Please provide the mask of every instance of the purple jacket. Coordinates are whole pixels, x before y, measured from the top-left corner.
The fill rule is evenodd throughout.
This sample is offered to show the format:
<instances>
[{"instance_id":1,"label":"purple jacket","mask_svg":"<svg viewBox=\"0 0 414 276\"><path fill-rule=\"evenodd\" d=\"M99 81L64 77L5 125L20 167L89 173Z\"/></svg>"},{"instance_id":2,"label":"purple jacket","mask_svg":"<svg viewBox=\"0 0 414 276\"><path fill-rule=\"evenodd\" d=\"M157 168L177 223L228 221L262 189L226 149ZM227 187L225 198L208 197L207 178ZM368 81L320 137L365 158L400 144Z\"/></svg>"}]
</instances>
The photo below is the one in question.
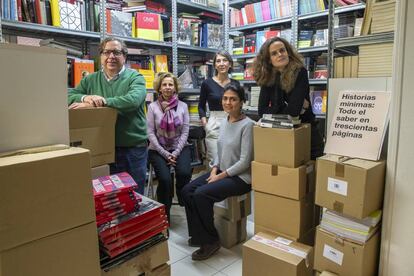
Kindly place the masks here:
<instances>
[{"instance_id":1,"label":"purple jacket","mask_svg":"<svg viewBox=\"0 0 414 276\"><path fill-rule=\"evenodd\" d=\"M158 101L155 101L148 106L147 117L147 123L148 137L150 142L149 149L155 150L161 155L166 158L170 155L170 151L173 150L172 154L177 157L179 156L182 150L187 143L189 132L189 114L187 104L179 100L177 107L176 112L183 124L178 128L178 132L181 134L175 138L174 145L170 148L165 148L159 143L158 139L157 132L160 127L160 123L164 113L159 105Z\"/></svg>"}]
</instances>

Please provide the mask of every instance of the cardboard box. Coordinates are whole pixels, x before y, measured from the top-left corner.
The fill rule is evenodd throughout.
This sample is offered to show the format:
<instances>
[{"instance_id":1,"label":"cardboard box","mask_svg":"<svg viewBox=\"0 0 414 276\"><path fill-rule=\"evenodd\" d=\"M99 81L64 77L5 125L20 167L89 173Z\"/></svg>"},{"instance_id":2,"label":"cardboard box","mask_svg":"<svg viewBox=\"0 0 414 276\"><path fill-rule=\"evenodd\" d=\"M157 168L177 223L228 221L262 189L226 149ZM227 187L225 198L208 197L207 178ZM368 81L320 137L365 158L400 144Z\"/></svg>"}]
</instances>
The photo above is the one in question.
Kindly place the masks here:
<instances>
[{"instance_id":1,"label":"cardboard box","mask_svg":"<svg viewBox=\"0 0 414 276\"><path fill-rule=\"evenodd\" d=\"M117 116L117 112L115 109L103 107L104 108L94 108L69 110L69 120L70 142L71 146L89 149L91 153L91 167L96 167L101 165L113 163L115 159L115 125Z\"/></svg>"},{"instance_id":2,"label":"cardboard box","mask_svg":"<svg viewBox=\"0 0 414 276\"><path fill-rule=\"evenodd\" d=\"M65 148L60 150L51 150L44 152L18 155L0 158L0 187L1 191L0 196L0 251L6 250L28 242L52 235L91 222L95 222L95 212L91 181L90 158L89 151L81 148L70 148L64 145L61 147L57 146L51 148Z\"/></svg>"},{"instance_id":3,"label":"cardboard box","mask_svg":"<svg viewBox=\"0 0 414 276\"><path fill-rule=\"evenodd\" d=\"M341 158L336 155L325 155L317 160L316 204L327 208L356 218L363 219L375 210L382 209L384 186L385 161L379 161L377 162L359 159L350 159L343 162L339 162Z\"/></svg>"},{"instance_id":4,"label":"cardboard box","mask_svg":"<svg viewBox=\"0 0 414 276\"><path fill-rule=\"evenodd\" d=\"M315 252L315 262L314 266L316 270L321 271L327 270L340 275L347 275L360 276L377 275L378 260L380 235L379 231L370 239L364 244L360 244L346 240L341 239L334 235L328 232L323 230L318 227L316 235Z\"/></svg>"},{"instance_id":5,"label":"cardboard box","mask_svg":"<svg viewBox=\"0 0 414 276\"><path fill-rule=\"evenodd\" d=\"M54 275L65 276L82 275L95 276L100 275L99 253L96 224L94 222L76 228L53 235L36 240L2 252L0 254L0 275L27 276L25 275L36 276Z\"/></svg>"},{"instance_id":6,"label":"cardboard box","mask_svg":"<svg viewBox=\"0 0 414 276\"><path fill-rule=\"evenodd\" d=\"M254 214L255 224L257 224L268 229L296 238L300 238L311 229L314 227L314 195L310 194L299 201L268 194L255 191L254 208Z\"/></svg>"},{"instance_id":7,"label":"cardboard box","mask_svg":"<svg viewBox=\"0 0 414 276\"><path fill-rule=\"evenodd\" d=\"M306 196L306 195L315 191L315 161L310 161L305 165L300 166L297 168L290 168L253 161L252 164L252 186L253 190L261 192L284 197L297 200L301 199Z\"/></svg>"},{"instance_id":8,"label":"cardboard box","mask_svg":"<svg viewBox=\"0 0 414 276\"><path fill-rule=\"evenodd\" d=\"M268 128L254 127L254 160L258 162L286 167L295 168L305 164L310 160L310 140L311 126L308 124L302 124L300 127L292 129Z\"/></svg>"},{"instance_id":9,"label":"cardboard box","mask_svg":"<svg viewBox=\"0 0 414 276\"><path fill-rule=\"evenodd\" d=\"M133 258L107 271L102 270L101 273L102 276L122 276L139 275L143 273L147 274L148 273L155 270L169 261L169 256L168 243L166 240L151 247L145 251ZM153 275L158 275L157 273Z\"/></svg>"},{"instance_id":10,"label":"cardboard box","mask_svg":"<svg viewBox=\"0 0 414 276\"><path fill-rule=\"evenodd\" d=\"M247 218L243 218L236 222L232 222L224 218L217 216L214 220L215 226L218 232L220 238L220 242L222 246L226 248L230 248L246 240L247 234L246 228L246 224Z\"/></svg>"},{"instance_id":11,"label":"cardboard box","mask_svg":"<svg viewBox=\"0 0 414 276\"><path fill-rule=\"evenodd\" d=\"M251 214L251 193L249 193L239 196L230 197L225 200L221 202L214 203L214 211L215 217L220 216L232 222L236 222L246 217Z\"/></svg>"},{"instance_id":12,"label":"cardboard box","mask_svg":"<svg viewBox=\"0 0 414 276\"><path fill-rule=\"evenodd\" d=\"M264 275L303 276L313 276L313 270L312 265L313 259L313 249L309 246L294 242L286 243L282 240L278 242L281 239L275 240L276 236L263 233L259 233L243 245L243 259L242 270L244 276L257 275L266 276Z\"/></svg>"},{"instance_id":13,"label":"cardboard box","mask_svg":"<svg viewBox=\"0 0 414 276\"><path fill-rule=\"evenodd\" d=\"M166 263L156 268L150 272L146 273L145 272L145 276L170 276L171 274L171 266L168 264Z\"/></svg>"},{"instance_id":14,"label":"cardboard box","mask_svg":"<svg viewBox=\"0 0 414 276\"><path fill-rule=\"evenodd\" d=\"M92 179L96 179L96 178L110 175L110 168L108 164L100 166L91 168Z\"/></svg>"},{"instance_id":15,"label":"cardboard box","mask_svg":"<svg viewBox=\"0 0 414 276\"><path fill-rule=\"evenodd\" d=\"M289 240L305 244L310 246L314 246L315 240L315 236L316 228L311 229L301 237L297 238L272 230L255 223L254 233L256 234L261 232L266 233L285 238Z\"/></svg>"},{"instance_id":16,"label":"cardboard box","mask_svg":"<svg viewBox=\"0 0 414 276\"><path fill-rule=\"evenodd\" d=\"M48 47L36 47L23 45L0 43L0 59L3 65L8 64L0 67L1 98L0 105L1 114L0 127L1 131L0 140L0 152L5 152L25 148L54 144L62 144L69 145L68 111L67 106L68 102L67 95L67 55L65 50Z\"/></svg>"}]
</instances>

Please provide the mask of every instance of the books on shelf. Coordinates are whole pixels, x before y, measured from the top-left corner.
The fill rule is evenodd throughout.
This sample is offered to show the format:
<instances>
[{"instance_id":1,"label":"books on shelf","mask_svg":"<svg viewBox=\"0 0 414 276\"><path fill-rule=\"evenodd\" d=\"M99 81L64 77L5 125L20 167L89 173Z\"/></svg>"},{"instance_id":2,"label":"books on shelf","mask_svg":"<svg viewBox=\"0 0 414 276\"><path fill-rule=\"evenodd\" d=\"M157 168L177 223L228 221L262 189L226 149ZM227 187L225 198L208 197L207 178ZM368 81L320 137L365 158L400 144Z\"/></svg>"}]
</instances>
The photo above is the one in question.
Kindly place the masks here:
<instances>
[{"instance_id":1,"label":"books on shelf","mask_svg":"<svg viewBox=\"0 0 414 276\"><path fill-rule=\"evenodd\" d=\"M319 29L318 31L317 29L314 35L313 42L313 46L324 46L328 44L328 29Z\"/></svg>"},{"instance_id":2,"label":"books on shelf","mask_svg":"<svg viewBox=\"0 0 414 276\"><path fill-rule=\"evenodd\" d=\"M256 51L256 34L247 34L249 35L245 35L244 46L244 53L246 54L251 53L255 53Z\"/></svg>"},{"instance_id":3,"label":"books on shelf","mask_svg":"<svg viewBox=\"0 0 414 276\"><path fill-rule=\"evenodd\" d=\"M128 12L124 12L115 10L110 10L110 23L111 33L114 34L121 36L132 37L132 14Z\"/></svg>"},{"instance_id":4,"label":"books on shelf","mask_svg":"<svg viewBox=\"0 0 414 276\"><path fill-rule=\"evenodd\" d=\"M73 59L73 87L76 87L84 77L94 72L94 60L82 59L75 59L77 58Z\"/></svg>"},{"instance_id":5,"label":"books on shelf","mask_svg":"<svg viewBox=\"0 0 414 276\"><path fill-rule=\"evenodd\" d=\"M249 58L251 59L246 59L245 64L244 76L244 80L254 80L253 73L254 75L254 66L255 58Z\"/></svg>"},{"instance_id":6,"label":"books on shelf","mask_svg":"<svg viewBox=\"0 0 414 276\"><path fill-rule=\"evenodd\" d=\"M312 46L312 40L314 31L312 30L301 30L299 31L298 44L298 48L304 48Z\"/></svg>"},{"instance_id":7,"label":"books on shelf","mask_svg":"<svg viewBox=\"0 0 414 276\"><path fill-rule=\"evenodd\" d=\"M163 24L161 19L160 14L145 12L138 12L135 14L136 20L136 32L137 38L152 40L160 41L164 41L163 34Z\"/></svg>"},{"instance_id":8,"label":"books on shelf","mask_svg":"<svg viewBox=\"0 0 414 276\"><path fill-rule=\"evenodd\" d=\"M354 55L356 56L351 56L335 57L334 60L334 77L337 78L356 78L358 77L359 57L360 56Z\"/></svg>"},{"instance_id":9,"label":"books on shelf","mask_svg":"<svg viewBox=\"0 0 414 276\"><path fill-rule=\"evenodd\" d=\"M317 12L326 10L328 6L328 1L320 0L299 0L298 4L299 6L299 13L300 15Z\"/></svg>"},{"instance_id":10,"label":"books on shelf","mask_svg":"<svg viewBox=\"0 0 414 276\"><path fill-rule=\"evenodd\" d=\"M341 237L353 240L361 243L365 243L379 228L379 224L382 215L382 211L378 210L374 212L367 217L363 219L358 219L341 214L324 208L322 214L322 218L320 226L322 228Z\"/></svg>"},{"instance_id":11,"label":"books on shelf","mask_svg":"<svg viewBox=\"0 0 414 276\"><path fill-rule=\"evenodd\" d=\"M168 72L168 60L167 55L155 55L155 71L156 73L161 72Z\"/></svg>"},{"instance_id":12,"label":"books on shelf","mask_svg":"<svg viewBox=\"0 0 414 276\"><path fill-rule=\"evenodd\" d=\"M371 35L372 34L386 32L390 32L394 31L395 24L395 16L396 0L390 0L386 1L377 2L373 3L372 10Z\"/></svg>"},{"instance_id":13,"label":"books on shelf","mask_svg":"<svg viewBox=\"0 0 414 276\"><path fill-rule=\"evenodd\" d=\"M313 90L315 91L311 91L311 102L312 110L315 115L321 115L326 114L327 96L327 91L325 90Z\"/></svg>"},{"instance_id":14,"label":"books on shelf","mask_svg":"<svg viewBox=\"0 0 414 276\"><path fill-rule=\"evenodd\" d=\"M359 58L358 73L358 77L367 77L388 76L392 76L393 45L393 43L379 43L381 44L361 45L359 47ZM381 52L381 56L377 55Z\"/></svg>"}]
</instances>

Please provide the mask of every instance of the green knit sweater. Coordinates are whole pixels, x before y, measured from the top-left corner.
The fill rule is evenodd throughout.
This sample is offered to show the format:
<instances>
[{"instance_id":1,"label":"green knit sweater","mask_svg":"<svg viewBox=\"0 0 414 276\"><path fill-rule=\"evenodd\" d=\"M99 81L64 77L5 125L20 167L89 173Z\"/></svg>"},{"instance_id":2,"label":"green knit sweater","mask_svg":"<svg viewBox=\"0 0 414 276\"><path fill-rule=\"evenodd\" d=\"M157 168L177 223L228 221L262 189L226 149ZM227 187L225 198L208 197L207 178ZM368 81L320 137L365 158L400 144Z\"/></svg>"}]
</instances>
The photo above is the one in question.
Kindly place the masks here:
<instances>
[{"instance_id":1,"label":"green knit sweater","mask_svg":"<svg viewBox=\"0 0 414 276\"><path fill-rule=\"evenodd\" d=\"M147 131L146 118L144 109L146 94L145 81L144 77L135 70L125 69L116 80L106 81L104 74L101 70L85 77L76 88L69 91L68 98L69 105L75 102L80 102L83 95L98 95L106 98L107 106L117 109L118 113L115 132L115 142L116 146L122 146L127 147L141 145L147 142Z\"/></svg>"}]
</instances>

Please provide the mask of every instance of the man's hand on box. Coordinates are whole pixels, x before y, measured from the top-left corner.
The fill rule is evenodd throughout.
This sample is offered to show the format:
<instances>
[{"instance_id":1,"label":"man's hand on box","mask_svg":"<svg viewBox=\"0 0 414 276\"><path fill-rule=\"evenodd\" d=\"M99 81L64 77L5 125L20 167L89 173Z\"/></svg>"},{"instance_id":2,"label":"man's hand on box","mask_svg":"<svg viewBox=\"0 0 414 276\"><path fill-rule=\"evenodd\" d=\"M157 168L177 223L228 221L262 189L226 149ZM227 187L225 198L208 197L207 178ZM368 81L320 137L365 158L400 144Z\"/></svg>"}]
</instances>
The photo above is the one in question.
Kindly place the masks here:
<instances>
[{"instance_id":1,"label":"man's hand on box","mask_svg":"<svg viewBox=\"0 0 414 276\"><path fill-rule=\"evenodd\" d=\"M74 103L69 106L69 109L75 109L90 108L95 106L88 103L84 102L81 103Z\"/></svg>"},{"instance_id":2,"label":"man's hand on box","mask_svg":"<svg viewBox=\"0 0 414 276\"><path fill-rule=\"evenodd\" d=\"M106 101L102 96L94 95L87 95L89 96L85 96L83 100L84 103L88 103L92 105L93 106L97 107L101 107L105 106L106 102Z\"/></svg>"}]
</instances>

